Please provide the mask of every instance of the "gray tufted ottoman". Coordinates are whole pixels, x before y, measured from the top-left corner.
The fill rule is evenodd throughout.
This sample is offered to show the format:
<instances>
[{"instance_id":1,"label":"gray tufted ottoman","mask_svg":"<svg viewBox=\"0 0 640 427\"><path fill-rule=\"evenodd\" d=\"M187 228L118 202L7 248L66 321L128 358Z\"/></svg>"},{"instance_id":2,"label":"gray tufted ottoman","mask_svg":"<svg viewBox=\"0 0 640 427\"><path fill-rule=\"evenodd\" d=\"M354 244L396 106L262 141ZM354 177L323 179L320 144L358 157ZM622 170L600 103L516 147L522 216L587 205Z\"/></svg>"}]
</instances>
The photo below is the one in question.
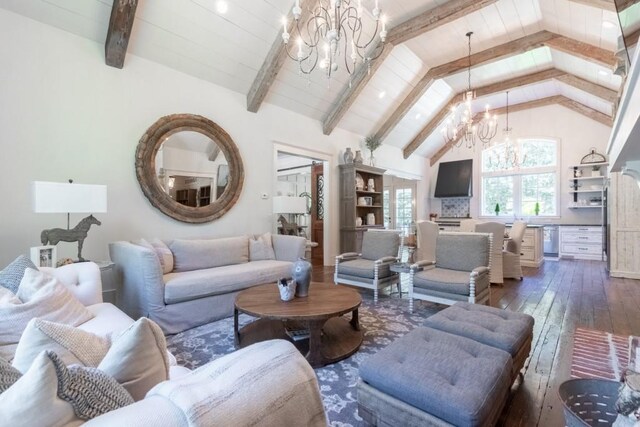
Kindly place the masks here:
<instances>
[{"instance_id":1,"label":"gray tufted ottoman","mask_svg":"<svg viewBox=\"0 0 640 427\"><path fill-rule=\"evenodd\" d=\"M423 327L415 329L364 361L360 368L360 380L358 384L359 415L369 424L381 426L490 426L495 424L506 401L511 383L512 359L506 352L470 339Z\"/></svg>"},{"instance_id":2,"label":"gray tufted ottoman","mask_svg":"<svg viewBox=\"0 0 640 427\"><path fill-rule=\"evenodd\" d=\"M484 344L506 351L511 355L513 362L512 382L517 378L530 352L533 333L534 318L526 314L503 310L497 308L463 302L458 302L426 320L425 325L442 331L469 338Z\"/></svg>"}]
</instances>

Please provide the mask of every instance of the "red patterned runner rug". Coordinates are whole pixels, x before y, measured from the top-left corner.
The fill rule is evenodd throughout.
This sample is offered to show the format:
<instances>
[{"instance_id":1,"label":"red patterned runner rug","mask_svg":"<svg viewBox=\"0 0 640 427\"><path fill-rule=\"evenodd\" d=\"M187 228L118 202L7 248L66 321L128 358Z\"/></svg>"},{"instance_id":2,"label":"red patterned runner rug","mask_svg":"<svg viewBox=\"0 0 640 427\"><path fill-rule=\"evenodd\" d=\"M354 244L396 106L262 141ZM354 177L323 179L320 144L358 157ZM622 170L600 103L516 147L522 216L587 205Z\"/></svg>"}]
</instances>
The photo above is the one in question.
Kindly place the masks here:
<instances>
[{"instance_id":1,"label":"red patterned runner rug","mask_svg":"<svg viewBox=\"0 0 640 427\"><path fill-rule=\"evenodd\" d=\"M640 365L636 364L640 352L636 352L638 345L638 337L618 335L593 329L577 328L574 337L574 344L571 368L571 378L595 378L619 380L626 367L634 364L638 370Z\"/></svg>"}]
</instances>

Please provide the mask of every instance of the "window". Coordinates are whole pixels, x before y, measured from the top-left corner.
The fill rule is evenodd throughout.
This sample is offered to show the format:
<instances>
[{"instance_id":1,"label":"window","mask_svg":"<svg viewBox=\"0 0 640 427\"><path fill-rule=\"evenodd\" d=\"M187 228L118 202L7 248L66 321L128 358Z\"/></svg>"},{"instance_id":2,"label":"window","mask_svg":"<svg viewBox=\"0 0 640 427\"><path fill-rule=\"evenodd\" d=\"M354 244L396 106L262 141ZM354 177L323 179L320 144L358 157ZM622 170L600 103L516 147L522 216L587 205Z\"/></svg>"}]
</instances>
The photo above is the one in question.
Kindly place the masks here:
<instances>
[{"instance_id":1,"label":"window","mask_svg":"<svg viewBox=\"0 0 640 427\"><path fill-rule=\"evenodd\" d=\"M396 190L396 211L395 213L396 229L401 229L407 234L408 234L413 217L413 205L412 188L401 188Z\"/></svg>"},{"instance_id":2,"label":"window","mask_svg":"<svg viewBox=\"0 0 640 427\"><path fill-rule=\"evenodd\" d=\"M496 207L499 207L499 216L536 216L536 207L540 216L558 216L558 151L559 143L553 140L541 139L519 139L515 145L522 160L519 168L508 165L504 159L513 156L514 152L509 145L501 144L496 145L483 151L482 160L481 216L492 216L496 214Z\"/></svg>"}]
</instances>

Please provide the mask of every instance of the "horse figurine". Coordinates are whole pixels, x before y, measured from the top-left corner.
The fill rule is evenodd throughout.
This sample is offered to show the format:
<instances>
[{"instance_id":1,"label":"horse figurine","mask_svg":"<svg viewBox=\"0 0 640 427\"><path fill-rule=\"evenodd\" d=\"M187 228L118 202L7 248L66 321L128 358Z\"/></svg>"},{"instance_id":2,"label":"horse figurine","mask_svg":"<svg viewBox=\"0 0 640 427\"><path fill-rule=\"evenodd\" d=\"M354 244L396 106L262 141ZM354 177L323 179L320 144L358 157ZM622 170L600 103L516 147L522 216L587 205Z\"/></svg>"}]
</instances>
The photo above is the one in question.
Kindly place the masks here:
<instances>
[{"instance_id":1,"label":"horse figurine","mask_svg":"<svg viewBox=\"0 0 640 427\"><path fill-rule=\"evenodd\" d=\"M56 245L59 241L70 242L78 241L78 261L82 262L86 260L81 255L83 244L90 228L94 224L100 226L101 222L92 215L90 215L83 219L72 229L67 229L55 228L47 230L43 230L41 234L41 241L42 245Z\"/></svg>"}]
</instances>

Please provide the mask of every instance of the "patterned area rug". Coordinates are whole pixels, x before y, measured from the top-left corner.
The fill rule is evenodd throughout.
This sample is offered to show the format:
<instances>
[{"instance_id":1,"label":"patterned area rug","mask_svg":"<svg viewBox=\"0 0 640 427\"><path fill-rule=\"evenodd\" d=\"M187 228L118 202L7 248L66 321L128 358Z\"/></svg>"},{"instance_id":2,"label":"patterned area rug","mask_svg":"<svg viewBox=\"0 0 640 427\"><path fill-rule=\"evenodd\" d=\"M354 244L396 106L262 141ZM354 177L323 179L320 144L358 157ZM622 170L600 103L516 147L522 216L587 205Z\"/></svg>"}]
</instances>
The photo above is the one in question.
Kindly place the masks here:
<instances>
[{"instance_id":1,"label":"patterned area rug","mask_svg":"<svg viewBox=\"0 0 640 427\"><path fill-rule=\"evenodd\" d=\"M365 334L363 343L358 352L343 361L316 370L325 407L331 426L340 427L358 426L362 424L362 419L358 416L356 388L359 365L368 357L417 326L421 326L426 318L445 307L417 301L413 314L409 314L408 300L395 297L382 297L375 307L370 293L362 292L363 303L359 311L360 326L364 329ZM179 364L193 369L234 351L233 326L233 318L229 318L198 327L167 338L169 350L176 356ZM252 320L251 316L240 315L240 324L246 324Z\"/></svg>"},{"instance_id":2,"label":"patterned area rug","mask_svg":"<svg viewBox=\"0 0 640 427\"><path fill-rule=\"evenodd\" d=\"M629 366L635 365L638 342L638 337L617 335L607 332L584 328L577 328L574 337L574 343L571 368L571 378L595 378L619 380L624 370Z\"/></svg>"}]
</instances>

